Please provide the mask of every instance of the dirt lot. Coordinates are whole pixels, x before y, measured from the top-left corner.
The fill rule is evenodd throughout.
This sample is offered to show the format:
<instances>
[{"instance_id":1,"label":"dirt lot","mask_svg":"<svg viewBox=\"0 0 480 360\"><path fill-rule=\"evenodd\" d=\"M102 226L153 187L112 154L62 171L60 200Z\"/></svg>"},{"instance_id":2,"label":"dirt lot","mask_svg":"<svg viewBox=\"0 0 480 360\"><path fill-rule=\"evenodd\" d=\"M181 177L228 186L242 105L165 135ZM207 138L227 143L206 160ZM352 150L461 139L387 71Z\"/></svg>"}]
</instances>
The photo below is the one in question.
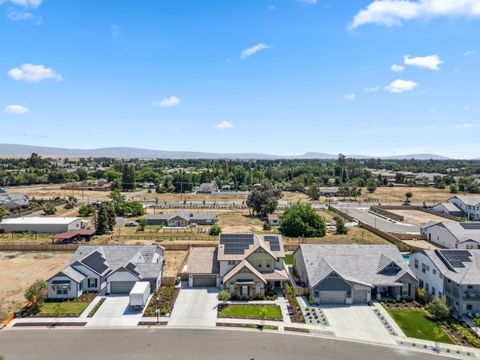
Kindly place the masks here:
<instances>
[{"instance_id":1,"label":"dirt lot","mask_svg":"<svg viewBox=\"0 0 480 360\"><path fill-rule=\"evenodd\" d=\"M303 243L316 244L383 244L390 244L389 242L365 229L360 228L356 227L351 227L346 235L337 235L332 232L328 231L326 236L318 238L309 238L304 240ZM284 241L288 243L299 243L298 239L294 238L290 238L284 237Z\"/></svg>"},{"instance_id":2,"label":"dirt lot","mask_svg":"<svg viewBox=\"0 0 480 360\"><path fill-rule=\"evenodd\" d=\"M31 283L37 279L47 279L63 268L71 257L72 253L67 252L45 253L22 253L0 252L0 318L6 312L14 310L24 302L24 291Z\"/></svg>"},{"instance_id":3,"label":"dirt lot","mask_svg":"<svg viewBox=\"0 0 480 360\"><path fill-rule=\"evenodd\" d=\"M163 276L167 277L171 277L176 276L179 271L181 270L180 268L187 255L187 251L166 251L165 254L165 268Z\"/></svg>"},{"instance_id":4,"label":"dirt lot","mask_svg":"<svg viewBox=\"0 0 480 360\"><path fill-rule=\"evenodd\" d=\"M34 245L41 244L51 244L53 241L53 234L44 234L22 233L15 233L13 234L0 234L0 244L36 244Z\"/></svg>"},{"instance_id":5,"label":"dirt lot","mask_svg":"<svg viewBox=\"0 0 480 360\"><path fill-rule=\"evenodd\" d=\"M231 212L229 213L224 213L218 214L218 224L221 228L223 233L238 233L255 232L259 232L263 230L263 222L257 218L251 216L246 213Z\"/></svg>"},{"instance_id":6,"label":"dirt lot","mask_svg":"<svg viewBox=\"0 0 480 360\"><path fill-rule=\"evenodd\" d=\"M74 196L80 199L89 199L93 201L108 199L109 192L99 191L91 191L69 190L65 190L60 189L60 185L56 186L48 185L37 185L39 186L19 187L11 187L7 188L7 192L14 194L27 194L30 198L43 199L49 199L57 197L63 197Z\"/></svg>"},{"instance_id":7,"label":"dirt lot","mask_svg":"<svg viewBox=\"0 0 480 360\"><path fill-rule=\"evenodd\" d=\"M417 210L387 210L390 212L400 215L404 217L404 222L409 224L416 225L422 225L430 221L443 221L448 220L442 217Z\"/></svg>"},{"instance_id":8,"label":"dirt lot","mask_svg":"<svg viewBox=\"0 0 480 360\"><path fill-rule=\"evenodd\" d=\"M362 196L358 197L357 200L371 202L379 202L383 203L394 202L401 202L405 200L405 192L412 192L413 196L411 199L412 202L429 202L433 203L444 202L453 196L448 189L440 189L425 187L379 187L372 195L364 187L362 190Z\"/></svg>"}]
</instances>

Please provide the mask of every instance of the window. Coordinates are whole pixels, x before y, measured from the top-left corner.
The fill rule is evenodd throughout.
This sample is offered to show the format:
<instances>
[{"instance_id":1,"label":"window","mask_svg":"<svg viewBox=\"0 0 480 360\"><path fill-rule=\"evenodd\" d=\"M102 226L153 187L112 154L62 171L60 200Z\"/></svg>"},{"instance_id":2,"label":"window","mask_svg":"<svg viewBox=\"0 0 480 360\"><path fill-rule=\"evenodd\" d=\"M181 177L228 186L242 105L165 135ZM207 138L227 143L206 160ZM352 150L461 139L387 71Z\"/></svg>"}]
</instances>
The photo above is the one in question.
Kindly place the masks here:
<instances>
[{"instance_id":1,"label":"window","mask_svg":"<svg viewBox=\"0 0 480 360\"><path fill-rule=\"evenodd\" d=\"M433 275L436 275L436 271L437 270L433 269L432 270Z\"/></svg>"},{"instance_id":2,"label":"window","mask_svg":"<svg viewBox=\"0 0 480 360\"><path fill-rule=\"evenodd\" d=\"M466 306L466 310L469 311L473 309L473 308L472 304L467 304Z\"/></svg>"},{"instance_id":3,"label":"window","mask_svg":"<svg viewBox=\"0 0 480 360\"><path fill-rule=\"evenodd\" d=\"M425 273L426 271L426 266L423 262L422 264L422 272Z\"/></svg>"},{"instance_id":4,"label":"window","mask_svg":"<svg viewBox=\"0 0 480 360\"><path fill-rule=\"evenodd\" d=\"M429 290L429 284L427 283L425 283L425 288L428 293Z\"/></svg>"},{"instance_id":5,"label":"window","mask_svg":"<svg viewBox=\"0 0 480 360\"><path fill-rule=\"evenodd\" d=\"M317 298L319 297L319 291L315 290L314 293L314 297Z\"/></svg>"},{"instance_id":6,"label":"window","mask_svg":"<svg viewBox=\"0 0 480 360\"><path fill-rule=\"evenodd\" d=\"M414 262L414 267L418 269L418 259L415 259Z\"/></svg>"},{"instance_id":7,"label":"window","mask_svg":"<svg viewBox=\"0 0 480 360\"><path fill-rule=\"evenodd\" d=\"M67 295L69 293L70 289L70 285L56 285L55 288L56 294L59 295Z\"/></svg>"},{"instance_id":8,"label":"window","mask_svg":"<svg viewBox=\"0 0 480 360\"><path fill-rule=\"evenodd\" d=\"M228 265L235 265L235 261L229 260L228 263Z\"/></svg>"},{"instance_id":9,"label":"window","mask_svg":"<svg viewBox=\"0 0 480 360\"><path fill-rule=\"evenodd\" d=\"M435 296L436 294L435 288L433 286L432 288L432 295Z\"/></svg>"},{"instance_id":10,"label":"window","mask_svg":"<svg viewBox=\"0 0 480 360\"><path fill-rule=\"evenodd\" d=\"M262 267L262 263L260 260L257 264L257 268L261 269Z\"/></svg>"},{"instance_id":11,"label":"window","mask_svg":"<svg viewBox=\"0 0 480 360\"><path fill-rule=\"evenodd\" d=\"M266 263L266 268L269 269L271 268L271 263L269 262Z\"/></svg>"},{"instance_id":12,"label":"window","mask_svg":"<svg viewBox=\"0 0 480 360\"><path fill-rule=\"evenodd\" d=\"M260 294L260 283L256 283L255 286L255 292L257 296Z\"/></svg>"},{"instance_id":13,"label":"window","mask_svg":"<svg viewBox=\"0 0 480 360\"><path fill-rule=\"evenodd\" d=\"M90 288L97 288L98 284L97 279L95 278L88 278L88 282L87 280L88 286Z\"/></svg>"},{"instance_id":14,"label":"window","mask_svg":"<svg viewBox=\"0 0 480 360\"><path fill-rule=\"evenodd\" d=\"M403 296L407 296L411 295L409 293L409 285L408 283L404 283L402 287L402 294Z\"/></svg>"},{"instance_id":15,"label":"window","mask_svg":"<svg viewBox=\"0 0 480 360\"><path fill-rule=\"evenodd\" d=\"M424 283L422 279L419 279L419 287L423 288L424 287Z\"/></svg>"}]
</instances>

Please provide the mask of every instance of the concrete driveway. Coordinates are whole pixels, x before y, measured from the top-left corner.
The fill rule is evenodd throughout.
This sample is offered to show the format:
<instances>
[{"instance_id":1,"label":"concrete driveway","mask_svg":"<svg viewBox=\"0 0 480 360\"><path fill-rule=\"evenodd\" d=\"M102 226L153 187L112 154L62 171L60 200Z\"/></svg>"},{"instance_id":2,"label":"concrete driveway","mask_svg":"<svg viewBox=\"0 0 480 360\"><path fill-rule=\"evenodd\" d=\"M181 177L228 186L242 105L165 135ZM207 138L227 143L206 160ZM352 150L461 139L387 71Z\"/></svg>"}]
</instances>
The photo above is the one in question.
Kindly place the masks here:
<instances>
[{"instance_id":1,"label":"concrete driveway","mask_svg":"<svg viewBox=\"0 0 480 360\"><path fill-rule=\"evenodd\" d=\"M129 295L118 295L116 296L112 295L110 296L105 296L106 300L100 307L91 319L90 317L86 326L95 327L137 326L143 315L143 311L131 311L128 309L129 301Z\"/></svg>"},{"instance_id":2,"label":"concrete driveway","mask_svg":"<svg viewBox=\"0 0 480 360\"><path fill-rule=\"evenodd\" d=\"M373 310L373 307L366 305L359 304L350 306L330 305L324 305L320 306L324 313L335 335L339 337L388 344L395 344L394 338L390 335Z\"/></svg>"},{"instance_id":3,"label":"concrete driveway","mask_svg":"<svg viewBox=\"0 0 480 360\"><path fill-rule=\"evenodd\" d=\"M215 288L185 288L180 290L168 323L168 327L215 327L216 323L218 301L217 297L219 289Z\"/></svg>"}]
</instances>

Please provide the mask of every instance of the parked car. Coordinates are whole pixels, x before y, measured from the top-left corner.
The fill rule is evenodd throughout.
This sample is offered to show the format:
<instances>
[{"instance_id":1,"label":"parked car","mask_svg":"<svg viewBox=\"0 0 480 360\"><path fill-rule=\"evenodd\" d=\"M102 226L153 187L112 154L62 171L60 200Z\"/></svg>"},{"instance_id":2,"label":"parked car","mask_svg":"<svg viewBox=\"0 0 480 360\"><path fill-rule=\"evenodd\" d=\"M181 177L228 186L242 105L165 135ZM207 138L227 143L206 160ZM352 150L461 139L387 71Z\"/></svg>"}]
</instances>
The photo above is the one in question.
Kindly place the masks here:
<instances>
[{"instance_id":1,"label":"parked car","mask_svg":"<svg viewBox=\"0 0 480 360\"><path fill-rule=\"evenodd\" d=\"M139 223L134 221L130 222L129 222L124 225L127 227L138 227L139 225Z\"/></svg>"}]
</instances>

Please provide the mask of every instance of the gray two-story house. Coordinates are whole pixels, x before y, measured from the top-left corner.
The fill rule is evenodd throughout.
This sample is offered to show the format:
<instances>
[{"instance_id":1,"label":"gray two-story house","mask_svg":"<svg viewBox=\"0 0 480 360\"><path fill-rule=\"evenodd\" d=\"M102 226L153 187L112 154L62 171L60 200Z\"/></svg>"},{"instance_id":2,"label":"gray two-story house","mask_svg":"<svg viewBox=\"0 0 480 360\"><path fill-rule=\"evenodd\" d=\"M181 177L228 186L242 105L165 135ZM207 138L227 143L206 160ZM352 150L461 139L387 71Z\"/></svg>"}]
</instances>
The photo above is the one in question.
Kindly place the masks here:
<instances>
[{"instance_id":1,"label":"gray two-story house","mask_svg":"<svg viewBox=\"0 0 480 360\"><path fill-rule=\"evenodd\" d=\"M460 319L465 315L471 314L480 313L480 250L476 249L465 250L444 249L440 250L424 250L410 256L410 266L415 274L419 281L419 287L423 288L429 297L435 296L445 298L450 307L452 315Z\"/></svg>"}]
</instances>

